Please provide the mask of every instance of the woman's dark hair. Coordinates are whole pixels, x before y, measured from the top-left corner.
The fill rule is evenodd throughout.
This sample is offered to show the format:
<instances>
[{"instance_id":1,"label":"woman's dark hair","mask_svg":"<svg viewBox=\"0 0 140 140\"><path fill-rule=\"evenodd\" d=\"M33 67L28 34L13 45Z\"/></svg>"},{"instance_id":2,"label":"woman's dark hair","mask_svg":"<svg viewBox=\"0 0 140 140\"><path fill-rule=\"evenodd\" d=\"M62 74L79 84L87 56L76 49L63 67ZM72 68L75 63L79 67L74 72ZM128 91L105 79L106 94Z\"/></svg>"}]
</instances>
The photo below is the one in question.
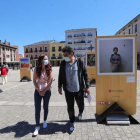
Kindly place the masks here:
<instances>
[{"instance_id":1,"label":"woman's dark hair","mask_svg":"<svg viewBox=\"0 0 140 140\"><path fill-rule=\"evenodd\" d=\"M74 55L74 51L73 48L72 48L69 46L65 46L62 50L63 54L65 52L69 52L67 53L72 54L73 53Z\"/></svg>"},{"instance_id":2,"label":"woman's dark hair","mask_svg":"<svg viewBox=\"0 0 140 140\"><path fill-rule=\"evenodd\" d=\"M116 46L115 48L114 46L113 50L113 52L116 48L118 52L118 48Z\"/></svg>"},{"instance_id":3,"label":"woman's dark hair","mask_svg":"<svg viewBox=\"0 0 140 140\"><path fill-rule=\"evenodd\" d=\"M42 63L45 63L41 61L43 60L45 56L46 56L48 55L43 54L39 56L37 65L36 72L37 75L40 79L42 68ZM47 64L49 65L45 65L46 73L47 73L47 77L49 77L51 72L52 72L52 67L50 63Z\"/></svg>"}]
</instances>

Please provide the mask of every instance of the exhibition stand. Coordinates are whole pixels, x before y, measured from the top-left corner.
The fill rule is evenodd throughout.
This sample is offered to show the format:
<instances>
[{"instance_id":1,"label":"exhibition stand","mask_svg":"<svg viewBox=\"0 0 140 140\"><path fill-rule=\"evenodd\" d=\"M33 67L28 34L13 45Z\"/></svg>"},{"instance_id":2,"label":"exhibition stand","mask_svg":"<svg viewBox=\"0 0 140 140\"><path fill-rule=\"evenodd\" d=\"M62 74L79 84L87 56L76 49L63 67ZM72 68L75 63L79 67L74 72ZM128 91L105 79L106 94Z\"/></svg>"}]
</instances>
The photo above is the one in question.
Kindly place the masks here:
<instances>
[{"instance_id":1,"label":"exhibition stand","mask_svg":"<svg viewBox=\"0 0 140 140\"><path fill-rule=\"evenodd\" d=\"M30 63L30 59L28 58L20 58L20 82L21 82L25 81L23 82L27 81L31 81L31 76Z\"/></svg>"},{"instance_id":2,"label":"exhibition stand","mask_svg":"<svg viewBox=\"0 0 140 140\"><path fill-rule=\"evenodd\" d=\"M131 115L133 115L136 113L137 87L137 39L135 35L120 35L118 36L100 36L95 39L95 43L96 71L96 117L97 123L101 123L105 122L108 124L124 124L128 125L132 123L136 123L134 124L140 123L134 119Z\"/></svg>"},{"instance_id":3,"label":"exhibition stand","mask_svg":"<svg viewBox=\"0 0 140 140\"><path fill-rule=\"evenodd\" d=\"M86 65L87 71L89 76L90 86L95 86L96 75L95 72L96 74L95 63L95 52L87 52L86 55Z\"/></svg>"}]
</instances>

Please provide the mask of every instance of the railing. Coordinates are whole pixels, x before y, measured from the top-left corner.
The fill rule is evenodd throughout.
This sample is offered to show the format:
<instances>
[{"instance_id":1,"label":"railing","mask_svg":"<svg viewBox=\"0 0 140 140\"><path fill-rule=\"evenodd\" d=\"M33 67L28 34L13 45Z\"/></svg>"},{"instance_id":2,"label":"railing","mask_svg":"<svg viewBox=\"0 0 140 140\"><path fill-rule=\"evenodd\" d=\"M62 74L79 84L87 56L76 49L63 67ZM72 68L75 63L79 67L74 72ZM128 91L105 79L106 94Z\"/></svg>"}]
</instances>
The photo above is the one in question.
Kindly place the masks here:
<instances>
[{"instance_id":1,"label":"railing","mask_svg":"<svg viewBox=\"0 0 140 140\"><path fill-rule=\"evenodd\" d=\"M93 41L88 41L88 43L91 43Z\"/></svg>"},{"instance_id":2,"label":"railing","mask_svg":"<svg viewBox=\"0 0 140 140\"><path fill-rule=\"evenodd\" d=\"M68 42L68 44L72 44L72 42Z\"/></svg>"},{"instance_id":3,"label":"railing","mask_svg":"<svg viewBox=\"0 0 140 140\"><path fill-rule=\"evenodd\" d=\"M52 52L55 52L55 50L52 50Z\"/></svg>"},{"instance_id":4,"label":"railing","mask_svg":"<svg viewBox=\"0 0 140 140\"><path fill-rule=\"evenodd\" d=\"M86 48L74 48L74 50L86 50Z\"/></svg>"},{"instance_id":5,"label":"railing","mask_svg":"<svg viewBox=\"0 0 140 140\"><path fill-rule=\"evenodd\" d=\"M75 34L74 37L78 37L85 36L85 34Z\"/></svg>"},{"instance_id":6,"label":"railing","mask_svg":"<svg viewBox=\"0 0 140 140\"><path fill-rule=\"evenodd\" d=\"M92 36L92 34L88 34L88 36Z\"/></svg>"},{"instance_id":7,"label":"railing","mask_svg":"<svg viewBox=\"0 0 140 140\"><path fill-rule=\"evenodd\" d=\"M77 41L79 42L74 42L74 44L83 43L85 43L85 41Z\"/></svg>"},{"instance_id":8,"label":"railing","mask_svg":"<svg viewBox=\"0 0 140 140\"><path fill-rule=\"evenodd\" d=\"M48 50L44 50L44 52L48 52Z\"/></svg>"},{"instance_id":9,"label":"railing","mask_svg":"<svg viewBox=\"0 0 140 140\"><path fill-rule=\"evenodd\" d=\"M36 52L38 52L38 50L33 51Z\"/></svg>"},{"instance_id":10,"label":"railing","mask_svg":"<svg viewBox=\"0 0 140 140\"><path fill-rule=\"evenodd\" d=\"M25 51L25 53L28 53L28 51ZM11 51L11 53L12 53L12 52Z\"/></svg>"},{"instance_id":11,"label":"railing","mask_svg":"<svg viewBox=\"0 0 140 140\"><path fill-rule=\"evenodd\" d=\"M31 60L33 60L33 57L30 57Z\"/></svg>"},{"instance_id":12,"label":"railing","mask_svg":"<svg viewBox=\"0 0 140 140\"><path fill-rule=\"evenodd\" d=\"M38 59L38 57L35 57L35 59Z\"/></svg>"},{"instance_id":13,"label":"railing","mask_svg":"<svg viewBox=\"0 0 140 140\"><path fill-rule=\"evenodd\" d=\"M30 51L30 53L33 53L33 51Z\"/></svg>"},{"instance_id":14,"label":"railing","mask_svg":"<svg viewBox=\"0 0 140 140\"><path fill-rule=\"evenodd\" d=\"M56 57L52 56L51 59L56 59Z\"/></svg>"},{"instance_id":15,"label":"railing","mask_svg":"<svg viewBox=\"0 0 140 140\"><path fill-rule=\"evenodd\" d=\"M42 52L42 50L39 50L39 52Z\"/></svg>"},{"instance_id":16,"label":"railing","mask_svg":"<svg viewBox=\"0 0 140 140\"><path fill-rule=\"evenodd\" d=\"M62 49L58 49L58 51L62 51Z\"/></svg>"},{"instance_id":17,"label":"railing","mask_svg":"<svg viewBox=\"0 0 140 140\"><path fill-rule=\"evenodd\" d=\"M62 59L62 56L59 56L58 59Z\"/></svg>"},{"instance_id":18,"label":"railing","mask_svg":"<svg viewBox=\"0 0 140 140\"><path fill-rule=\"evenodd\" d=\"M72 38L72 35L68 35L68 38Z\"/></svg>"}]
</instances>

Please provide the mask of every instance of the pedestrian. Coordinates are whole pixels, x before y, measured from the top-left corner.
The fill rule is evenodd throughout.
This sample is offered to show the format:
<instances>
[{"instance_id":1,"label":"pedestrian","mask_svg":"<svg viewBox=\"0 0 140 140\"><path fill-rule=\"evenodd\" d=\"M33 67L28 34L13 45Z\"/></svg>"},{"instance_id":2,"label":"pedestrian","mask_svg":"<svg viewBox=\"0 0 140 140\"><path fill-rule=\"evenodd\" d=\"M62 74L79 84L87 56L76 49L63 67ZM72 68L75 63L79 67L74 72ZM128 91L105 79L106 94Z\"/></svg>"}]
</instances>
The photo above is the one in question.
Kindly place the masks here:
<instances>
[{"instance_id":1,"label":"pedestrian","mask_svg":"<svg viewBox=\"0 0 140 140\"><path fill-rule=\"evenodd\" d=\"M32 64L30 64L30 68L33 72Z\"/></svg>"},{"instance_id":2,"label":"pedestrian","mask_svg":"<svg viewBox=\"0 0 140 140\"><path fill-rule=\"evenodd\" d=\"M89 82L89 78L86 67L85 66L83 61L79 58L78 58L74 55L74 51L71 47L67 46L65 46L62 50L64 58L65 59L61 62L59 70L58 83L58 91L62 96L62 86L65 93L65 96L67 104L67 109L70 121L70 129L71 133L74 129L75 121L74 100L75 102L75 99L79 109L78 119L80 120L82 119L82 115L84 108L84 92L88 93L88 94L90 93L90 89L89 86L90 86ZM85 80L83 82L83 78ZM85 84L84 86L84 82L85 81Z\"/></svg>"},{"instance_id":3,"label":"pedestrian","mask_svg":"<svg viewBox=\"0 0 140 140\"><path fill-rule=\"evenodd\" d=\"M40 128L40 118L41 104L42 97L43 99L44 117L43 128L47 128L47 121L46 123L48 112L48 107L51 94L52 75L52 67L48 60L48 57L46 55L42 54L40 57L39 55L37 67L34 70L33 79L33 83L35 87L34 97L35 105L35 117L36 125L35 130L33 134L33 136L37 136L39 132Z\"/></svg>"},{"instance_id":4,"label":"pedestrian","mask_svg":"<svg viewBox=\"0 0 140 140\"><path fill-rule=\"evenodd\" d=\"M9 71L7 63L5 63L5 67L7 68L7 76Z\"/></svg>"},{"instance_id":5,"label":"pedestrian","mask_svg":"<svg viewBox=\"0 0 140 140\"><path fill-rule=\"evenodd\" d=\"M2 64L1 71L2 84L3 85L7 83L7 69L4 64L3 66Z\"/></svg>"}]
</instances>

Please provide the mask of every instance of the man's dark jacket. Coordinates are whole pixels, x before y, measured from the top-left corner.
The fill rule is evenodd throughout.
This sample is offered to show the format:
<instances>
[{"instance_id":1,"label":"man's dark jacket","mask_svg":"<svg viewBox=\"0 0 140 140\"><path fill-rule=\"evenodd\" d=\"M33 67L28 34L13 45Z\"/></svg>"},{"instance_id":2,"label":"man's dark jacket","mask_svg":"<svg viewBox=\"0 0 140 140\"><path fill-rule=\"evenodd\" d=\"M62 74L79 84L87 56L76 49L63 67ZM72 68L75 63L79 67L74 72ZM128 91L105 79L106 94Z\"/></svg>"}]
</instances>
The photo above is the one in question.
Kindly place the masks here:
<instances>
[{"instance_id":1,"label":"man's dark jacket","mask_svg":"<svg viewBox=\"0 0 140 140\"><path fill-rule=\"evenodd\" d=\"M87 88L89 88L90 84L89 83L89 78L86 67L85 66L85 65L81 59L77 59L78 71L78 75L80 90L82 90L86 87ZM63 60L60 65L58 80L58 88L62 88L62 84L63 86L63 90L66 91L66 62L67 61ZM85 80L85 85L84 83Z\"/></svg>"}]
</instances>

